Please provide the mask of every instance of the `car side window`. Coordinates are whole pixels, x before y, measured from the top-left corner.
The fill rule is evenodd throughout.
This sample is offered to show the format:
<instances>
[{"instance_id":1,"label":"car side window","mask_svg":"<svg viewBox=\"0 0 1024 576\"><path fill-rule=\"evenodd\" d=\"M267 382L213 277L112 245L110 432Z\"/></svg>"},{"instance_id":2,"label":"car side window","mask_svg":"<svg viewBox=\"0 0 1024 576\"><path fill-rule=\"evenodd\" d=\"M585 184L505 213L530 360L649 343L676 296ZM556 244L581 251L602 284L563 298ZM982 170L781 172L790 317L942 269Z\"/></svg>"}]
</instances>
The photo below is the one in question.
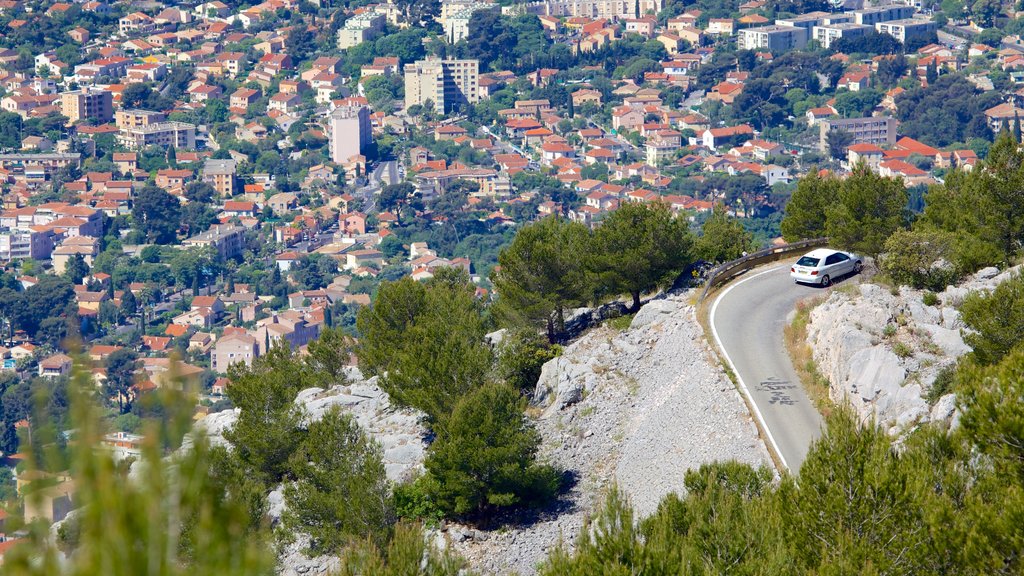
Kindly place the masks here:
<instances>
[{"instance_id":1,"label":"car side window","mask_svg":"<svg viewBox=\"0 0 1024 576\"><path fill-rule=\"evenodd\" d=\"M838 256L837 254L833 254L829 256L828 256L825 261L825 265L830 265L834 264L838 262Z\"/></svg>"},{"instance_id":2,"label":"car side window","mask_svg":"<svg viewBox=\"0 0 1024 576\"><path fill-rule=\"evenodd\" d=\"M836 259L836 262L844 262L850 259L849 258L848 256L842 253L833 255Z\"/></svg>"}]
</instances>

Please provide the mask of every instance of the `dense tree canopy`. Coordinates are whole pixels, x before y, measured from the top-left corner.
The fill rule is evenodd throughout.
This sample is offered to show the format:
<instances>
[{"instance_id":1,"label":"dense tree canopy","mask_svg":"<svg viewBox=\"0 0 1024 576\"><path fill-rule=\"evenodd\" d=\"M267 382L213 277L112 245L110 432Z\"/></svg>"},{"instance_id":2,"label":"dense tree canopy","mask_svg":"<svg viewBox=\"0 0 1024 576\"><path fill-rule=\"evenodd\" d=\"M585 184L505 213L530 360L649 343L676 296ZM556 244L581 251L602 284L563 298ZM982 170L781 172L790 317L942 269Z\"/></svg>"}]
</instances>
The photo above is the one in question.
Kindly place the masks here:
<instances>
[{"instance_id":1,"label":"dense tree canopy","mask_svg":"<svg viewBox=\"0 0 1024 576\"><path fill-rule=\"evenodd\" d=\"M896 117L900 120L900 132L934 146L942 147L973 138L992 139L984 112L1001 102L999 95L992 91L983 93L963 76L958 74L944 74L928 86L913 88L898 96Z\"/></svg>"},{"instance_id":2,"label":"dense tree canopy","mask_svg":"<svg viewBox=\"0 0 1024 576\"><path fill-rule=\"evenodd\" d=\"M379 376L381 386L396 403L414 407L426 413L435 427L441 426L460 398L483 383L492 361L491 351L483 339L486 329L480 306L475 299L475 290L465 273L454 269L440 269L434 271L435 277L425 283L420 283L407 276L397 281L382 284L373 306L360 310L357 323L361 338L357 352L361 367L369 374Z\"/></svg>"},{"instance_id":3,"label":"dense tree canopy","mask_svg":"<svg viewBox=\"0 0 1024 576\"><path fill-rule=\"evenodd\" d=\"M582 225L554 217L548 217L520 229L511 245L499 254L500 270L494 278L495 287L499 297L498 314L512 324L542 325L547 331L549 340L554 341L561 331L565 308L583 304L588 299L590 288L586 260L590 238L587 229Z\"/></svg>"},{"instance_id":4,"label":"dense tree canopy","mask_svg":"<svg viewBox=\"0 0 1024 576\"><path fill-rule=\"evenodd\" d=\"M628 293L632 298L632 310L638 310L641 304L640 295L646 291L670 286L692 261L691 249L693 241L688 224L683 218L674 217L667 206L659 204L628 203L609 215L595 233L592 245L592 271L596 275L598 286L608 294Z\"/></svg>"},{"instance_id":5,"label":"dense tree canopy","mask_svg":"<svg viewBox=\"0 0 1024 576\"><path fill-rule=\"evenodd\" d=\"M137 194L132 211L132 217L136 228L142 232L148 241L160 244L168 244L174 242L177 237L177 232L181 224L181 204L176 198L161 188L154 185L147 185Z\"/></svg>"}]
</instances>

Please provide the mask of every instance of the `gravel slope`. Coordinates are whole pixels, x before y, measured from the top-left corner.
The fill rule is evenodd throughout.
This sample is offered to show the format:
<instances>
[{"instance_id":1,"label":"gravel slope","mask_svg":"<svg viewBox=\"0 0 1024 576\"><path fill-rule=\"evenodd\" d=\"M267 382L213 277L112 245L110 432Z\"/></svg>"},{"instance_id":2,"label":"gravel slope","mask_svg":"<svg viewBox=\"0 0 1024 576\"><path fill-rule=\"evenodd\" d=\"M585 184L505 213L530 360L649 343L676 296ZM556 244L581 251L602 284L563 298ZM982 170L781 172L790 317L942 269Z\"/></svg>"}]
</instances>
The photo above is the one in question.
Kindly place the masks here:
<instances>
[{"instance_id":1,"label":"gravel slope","mask_svg":"<svg viewBox=\"0 0 1024 576\"><path fill-rule=\"evenodd\" d=\"M683 473L704 463L726 459L770 466L770 459L740 396L713 358L686 294L652 301L638 313L629 329L619 332L607 327L597 328L567 347L563 355L546 364L535 394L536 423L544 439L543 458L575 474L577 482L561 503L558 511L503 530L481 532L450 524L440 535L484 574L533 574L548 552L562 538L571 545L588 515L614 482L628 494L641 518L655 511L658 502L668 493L683 491Z\"/></svg>"}]
</instances>

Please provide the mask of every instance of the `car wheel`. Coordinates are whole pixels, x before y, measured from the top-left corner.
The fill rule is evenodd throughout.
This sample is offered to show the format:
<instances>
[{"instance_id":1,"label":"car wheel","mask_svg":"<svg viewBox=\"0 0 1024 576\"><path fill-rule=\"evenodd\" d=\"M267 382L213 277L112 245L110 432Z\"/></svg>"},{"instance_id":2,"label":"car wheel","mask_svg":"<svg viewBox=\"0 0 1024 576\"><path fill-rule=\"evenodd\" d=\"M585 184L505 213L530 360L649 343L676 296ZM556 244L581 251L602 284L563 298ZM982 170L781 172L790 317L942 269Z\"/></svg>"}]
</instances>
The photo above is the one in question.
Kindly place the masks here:
<instances>
[{"instance_id":1,"label":"car wheel","mask_svg":"<svg viewBox=\"0 0 1024 576\"><path fill-rule=\"evenodd\" d=\"M854 269L854 273L856 274L860 274L863 270L863 263L859 261L855 263Z\"/></svg>"},{"instance_id":2,"label":"car wheel","mask_svg":"<svg viewBox=\"0 0 1024 576\"><path fill-rule=\"evenodd\" d=\"M832 283L829 275L826 275L821 278L820 285L823 287L829 287Z\"/></svg>"}]
</instances>

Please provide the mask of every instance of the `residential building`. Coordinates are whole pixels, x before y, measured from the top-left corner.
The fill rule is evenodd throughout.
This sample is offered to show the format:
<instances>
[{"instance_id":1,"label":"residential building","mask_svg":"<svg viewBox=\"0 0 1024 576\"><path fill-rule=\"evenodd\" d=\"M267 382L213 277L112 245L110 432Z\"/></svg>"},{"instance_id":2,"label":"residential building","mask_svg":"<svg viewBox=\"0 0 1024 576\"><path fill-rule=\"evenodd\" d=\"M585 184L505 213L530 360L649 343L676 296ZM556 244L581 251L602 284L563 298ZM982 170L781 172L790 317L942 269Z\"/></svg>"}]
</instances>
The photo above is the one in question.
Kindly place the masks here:
<instances>
[{"instance_id":1,"label":"residential building","mask_svg":"<svg viewBox=\"0 0 1024 576\"><path fill-rule=\"evenodd\" d=\"M469 23L475 13L480 11L492 9L498 9L498 5L491 2L471 2L469 3L444 3L445 6L453 6L455 9L449 9L447 15L443 15L442 22L447 40L450 44L454 44L467 37L469 32Z\"/></svg>"},{"instance_id":2,"label":"residential building","mask_svg":"<svg viewBox=\"0 0 1024 576\"><path fill-rule=\"evenodd\" d=\"M123 130L144 127L153 124L166 121L166 116L161 112L133 109L124 109L118 111L115 115L115 123L118 128Z\"/></svg>"},{"instance_id":3,"label":"residential building","mask_svg":"<svg viewBox=\"0 0 1024 576\"><path fill-rule=\"evenodd\" d=\"M61 106L62 114L68 118L68 122L72 123L84 120L95 120L101 123L111 121L113 113L113 96L111 91L88 87L78 90L61 93Z\"/></svg>"},{"instance_id":4,"label":"residential building","mask_svg":"<svg viewBox=\"0 0 1024 576\"><path fill-rule=\"evenodd\" d=\"M118 138L122 145L132 149L141 149L151 146L166 148L171 147L187 149L196 149L196 128L193 124L182 122L170 121L120 131Z\"/></svg>"},{"instance_id":5,"label":"residential building","mask_svg":"<svg viewBox=\"0 0 1024 576\"><path fill-rule=\"evenodd\" d=\"M215 224L210 229L181 242L186 248L212 246L216 249L221 258L227 259L240 255L244 249L245 239L245 228L230 224Z\"/></svg>"},{"instance_id":6,"label":"residential building","mask_svg":"<svg viewBox=\"0 0 1024 576\"><path fill-rule=\"evenodd\" d=\"M627 18L636 18L645 14L658 14L664 7L663 0L600 0L543 0L523 5L526 11L533 14L559 17L604 18L617 20Z\"/></svg>"},{"instance_id":7,"label":"residential building","mask_svg":"<svg viewBox=\"0 0 1024 576\"><path fill-rule=\"evenodd\" d=\"M829 12L815 11L788 18L775 19L774 24L780 26L796 27L803 28L810 31L816 26L841 21L847 21L851 18L844 16L833 20L832 16Z\"/></svg>"},{"instance_id":8,"label":"residential building","mask_svg":"<svg viewBox=\"0 0 1024 576\"><path fill-rule=\"evenodd\" d=\"M854 22L845 22L835 24L817 25L812 28L812 39L818 43L822 48L829 49L834 42L842 38L854 38L863 36L868 32L872 30L871 26L853 23Z\"/></svg>"},{"instance_id":9,"label":"residential building","mask_svg":"<svg viewBox=\"0 0 1024 576\"><path fill-rule=\"evenodd\" d=\"M49 259L54 249L54 233L50 230L43 230L36 227L12 228L0 228L0 261L9 261L17 259L29 259L42 260Z\"/></svg>"},{"instance_id":10,"label":"residential building","mask_svg":"<svg viewBox=\"0 0 1024 576\"><path fill-rule=\"evenodd\" d=\"M259 347L256 338L244 332L231 332L218 339L211 350L211 368L214 372L226 373L228 368L233 364L241 362L249 366L255 358L259 357Z\"/></svg>"},{"instance_id":11,"label":"residential building","mask_svg":"<svg viewBox=\"0 0 1024 576\"><path fill-rule=\"evenodd\" d=\"M432 102L435 110L447 112L465 105L478 102L479 61L475 60L442 60L434 58L419 61L405 66L405 109L415 105L423 105L428 101Z\"/></svg>"},{"instance_id":12,"label":"residential building","mask_svg":"<svg viewBox=\"0 0 1024 576\"><path fill-rule=\"evenodd\" d=\"M827 138L830 131L835 130L841 130L849 133L853 138L850 144L873 144L879 146L892 146L896 141L896 120L888 117L867 117L863 118L839 119L824 119L819 122L820 134L819 145L823 151L828 151L828 142Z\"/></svg>"},{"instance_id":13,"label":"residential building","mask_svg":"<svg viewBox=\"0 0 1024 576\"><path fill-rule=\"evenodd\" d=\"M916 11L913 6L898 4L894 4L885 6L871 7L852 11L853 20L856 24L869 25L873 26L878 23L887 21L907 19L912 17Z\"/></svg>"},{"instance_id":14,"label":"residential building","mask_svg":"<svg viewBox=\"0 0 1024 576\"><path fill-rule=\"evenodd\" d=\"M801 49L805 47L809 38L809 30L801 27L773 25L740 30L736 46L740 49L767 51L775 53L796 49Z\"/></svg>"},{"instance_id":15,"label":"residential building","mask_svg":"<svg viewBox=\"0 0 1024 576\"><path fill-rule=\"evenodd\" d=\"M937 31L938 27L936 22L929 20L912 18L875 23L875 28L878 33L885 34L889 34L902 43L904 43L909 39L924 37Z\"/></svg>"},{"instance_id":16,"label":"residential building","mask_svg":"<svg viewBox=\"0 0 1024 576\"><path fill-rule=\"evenodd\" d=\"M328 119L328 134L331 160L338 164L344 164L355 156L363 155L372 143L372 129L369 109L365 106L357 105L341 106L334 109Z\"/></svg>"},{"instance_id":17,"label":"residential building","mask_svg":"<svg viewBox=\"0 0 1024 576\"><path fill-rule=\"evenodd\" d=\"M386 19L385 15L372 11L367 11L349 18L337 33L337 47L342 50L346 50L378 36L383 32Z\"/></svg>"},{"instance_id":18,"label":"residential building","mask_svg":"<svg viewBox=\"0 0 1024 576\"><path fill-rule=\"evenodd\" d=\"M207 159L204 165L202 175L202 180L210 184L223 197L228 198L234 195L236 184L236 161L232 159Z\"/></svg>"}]
</instances>

